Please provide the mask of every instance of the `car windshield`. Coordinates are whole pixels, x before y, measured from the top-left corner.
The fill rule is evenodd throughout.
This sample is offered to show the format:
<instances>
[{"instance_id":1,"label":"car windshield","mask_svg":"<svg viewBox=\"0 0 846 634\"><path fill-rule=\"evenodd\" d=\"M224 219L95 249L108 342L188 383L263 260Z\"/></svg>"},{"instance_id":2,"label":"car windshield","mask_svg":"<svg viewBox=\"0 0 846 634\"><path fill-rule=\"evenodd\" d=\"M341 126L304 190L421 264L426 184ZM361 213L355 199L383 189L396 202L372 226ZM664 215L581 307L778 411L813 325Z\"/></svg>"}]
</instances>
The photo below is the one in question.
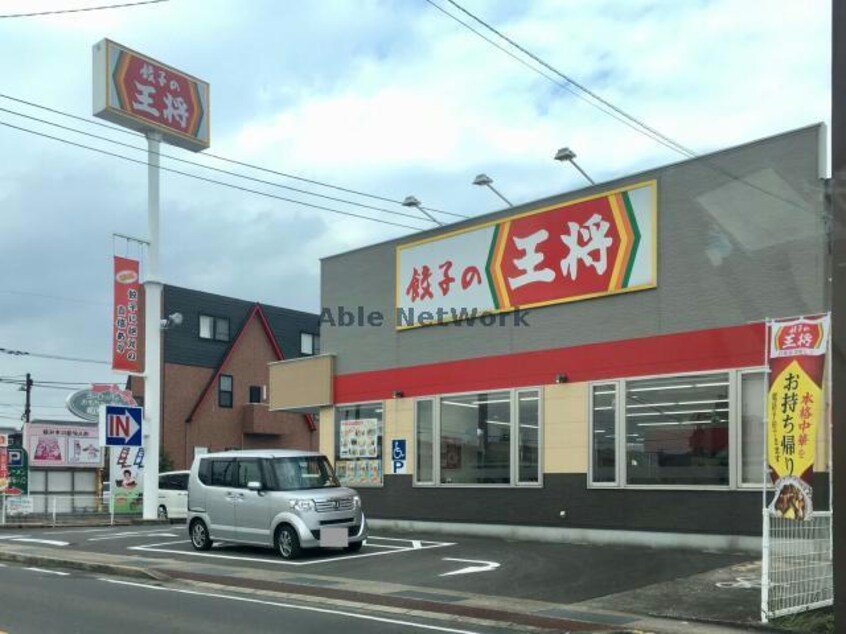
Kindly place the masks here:
<instances>
[{"instance_id":1,"label":"car windshield","mask_svg":"<svg viewBox=\"0 0 846 634\"><path fill-rule=\"evenodd\" d=\"M319 488L334 487L340 486L328 461L325 456L302 456L304 457L276 458L269 461L276 480L277 490L295 490Z\"/></svg>"}]
</instances>

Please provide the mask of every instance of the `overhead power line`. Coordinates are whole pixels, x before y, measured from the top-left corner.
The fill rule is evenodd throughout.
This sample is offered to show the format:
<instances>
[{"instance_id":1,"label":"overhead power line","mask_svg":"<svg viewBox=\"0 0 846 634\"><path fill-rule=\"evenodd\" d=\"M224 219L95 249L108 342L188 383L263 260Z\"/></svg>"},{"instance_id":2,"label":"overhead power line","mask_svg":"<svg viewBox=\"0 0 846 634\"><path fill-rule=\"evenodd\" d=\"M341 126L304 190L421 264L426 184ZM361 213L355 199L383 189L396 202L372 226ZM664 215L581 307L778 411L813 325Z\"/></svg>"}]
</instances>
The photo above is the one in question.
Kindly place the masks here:
<instances>
[{"instance_id":1,"label":"overhead power line","mask_svg":"<svg viewBox=\"0 0 846 634\"><path fill-rule=\"evenodd\" d=\"M230 176L265 185L284 189L307 195L313 196L325 199L394 215L405 216L417 220L423 220L415 215L405 214L399 211L357 202L289 186L223 169L171 155L159 151L153 153L160 157ZM119 146L146 153L148 149L144 147L139 147L131 144L118 141L80 129L62 125L51 121L5 108L0 108L0 111L53 127L72 132ZM435 219L430 217L433 223L440 224Z\"/></svg>"},{"instance_id":2,"label":"overhead power line","mask_svg":"<svg viewBox=\"0 0 846 634\"><path fill-rule=\"evenodd\" d=\"M87 12L105 10L128 8L161 3L170 1L168 0L144 0L136 2L106 5L69 9L63 9L47 11L27 13L7 14L4 15L0 14L0 19L32 17Z\"/></svg>"},{"instance_id":3,"label":"overhead power line","mask_svg":"<svg viewBox=\"0 0 846 634\"><path fill-rule=\"evenodd\" d=\"M0 353L15 356L21 356L78 362L111 365L110 361L95 359L74 357L39 353L5 348L0 347ZM19 381L0 379L0 382L13 383L18 383L23 384L23 381Z\"/></svg>"},{"instance_id":4,"label":"overhead power line","mask_svg":"<svg viewBox=\"0 0 846 634\"><path fill-rule=\"evenodd\" d=\"M402 201L383 196L349 188L265 167L213 153L205 150L202 155L227 163L294 180L342 192L402 206ZM96 121L61 110L6 94L0 92L0 98L12 101L58 115L76 120L112 131L140 138L144 138L143 134L129 129L111 125L100 121ZM466 215L442 210L428 206L423 208L431 212L459 218L470 218ZM163 155L170 159L175 157Z\"/></svg>"},{"instance_id":5,"label":"overhead power line","mask_svg":"<svg viewBox=\"0 0 846 634\"><path fill-rule=\"evenodd\" d=\"M691 158L695 157L696 153L627 112L591 90L581 83L562 72L497 29L453 0L445 0L451 5L528 57L566 82L563 86L571 92L593 106L608 114L615 113L615 118L644 135L664 145L670 149L684 156ZM431 5L483 38L490 43L492 42L457 17L446 11L432 0L425 0ZM550 79L546 74L541 73L545 78ZM528 66L537 72L536 68ZM555 84L562 85L557 80ZM578 93L568 87L574 88Z\"/></svg>"},{"instance_id":6,"label":"overhead power line","mask_svg":"<svg viewBox=\"0 0 846 634\"><path fill-rule=\"evenodd\" d=\"M160 166L161 170L197 180L225 187L307 207L374 222L418 231L425 230L425 227L409 225L337 209L284 197L230 183L228 183L167 167ZM1 120L0 125L13 129L73 146L141 165L149 166L149 162L124 156L116 153L72 141L12 124ZM403 216L418 220L423 220L416 216L395 211L395 215Z\"/></svg>"}]
</instances>

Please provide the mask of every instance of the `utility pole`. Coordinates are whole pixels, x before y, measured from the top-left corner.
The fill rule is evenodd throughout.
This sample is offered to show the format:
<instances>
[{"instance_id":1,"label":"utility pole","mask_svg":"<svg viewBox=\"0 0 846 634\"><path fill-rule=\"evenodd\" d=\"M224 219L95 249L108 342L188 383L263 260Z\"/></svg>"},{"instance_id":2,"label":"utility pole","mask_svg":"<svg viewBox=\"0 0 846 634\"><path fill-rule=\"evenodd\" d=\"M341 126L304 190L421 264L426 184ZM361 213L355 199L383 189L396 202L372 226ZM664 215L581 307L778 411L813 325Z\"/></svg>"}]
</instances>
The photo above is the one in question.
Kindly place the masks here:
<instances>
[{"instance_id":1,"label":"utility pole","mask_svg":"<svg viewBox=\"0 0 846 634\"><path fill-rule=\"evenodd\" d=\"M33 384L33 381L30 373L27 372L25 382L25 402L24 419L24 423L29 423L31 415L31 392Z\"/></svg>"},{"instance_id":2,"label":"utility pole","mask_svg":"<svg viewBox=\"0 0 846 634\"><path fill-rule=\"evenodd\" d=\"M832 43L831 84L832 129L831 134L832 156L831 287L832 327L831 397L832 413L832 458L833 490L832 495L834 603L835 631L846 632L846 483L840 474L846 473L846 111L846 25L846 3L836 0L832 4Z\"/></svg>"}]
</instances>

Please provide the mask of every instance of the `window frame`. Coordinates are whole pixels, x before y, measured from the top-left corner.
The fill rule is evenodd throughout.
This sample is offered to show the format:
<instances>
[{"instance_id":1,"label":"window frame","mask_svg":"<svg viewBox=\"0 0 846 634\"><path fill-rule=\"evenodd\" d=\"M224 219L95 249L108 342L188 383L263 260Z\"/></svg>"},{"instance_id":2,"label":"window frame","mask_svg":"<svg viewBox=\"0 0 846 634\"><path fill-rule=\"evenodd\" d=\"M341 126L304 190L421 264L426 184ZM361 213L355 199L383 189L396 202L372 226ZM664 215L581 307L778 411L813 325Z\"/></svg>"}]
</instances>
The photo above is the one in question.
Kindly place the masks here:
<instances>
[{"instance_id":1,"label":"window frame","mask_svg":"<svg viewBox=\"0 0 846 634\"><path fill-rule=\"evenodd\" d=\"M234 394L235 388L233 375L225 374L220 374L218 377L218 407L228 409L232 409L234 406ZM228 378L230 382L230 390L222 390L222 382L224 378ZM229 394L229 404L224 404L223 399L223 394Z\"/></svg>"},{"instance_id":2,"label":"window frame","mask_svg":"<svg viewBox=\"0 0 846 634\"><path fill-rule=\"evenodd\" d=\"M311 332L304 331L300 331L300 356L316 356L317 352L316 353L315 341L317 338L319 336ZM310 352L304 351L304 337L310 337Z\"/></svg>"},{"instance_id":3,"label":"window frame","mask_svg":"<svg viewBox=\"0 0 846 634\"><path fill-rule=\"evenodd\" d=\"M203 341L229 342L231 339L231 320L227 317L220 317L204 313L198 313L198 338ZM211 321L211 334L207 337L202 335L202 323L204 318ZM222 329L218 327L221 322L226 322L226 338L219 336Z\"/></svg>"},{"instance_id":4,"label":"window frame","mask_svg":"<svg viewBox=\"0 0 846 634\"><path fill-rule=\"evenodd\" d=\"M544 414L545 396L544 386L527 386L516 388L490 388L452 393L447 393L417 398L413 400L414 475L412 482L414 487L429 488L502 489L528 489L544 487L544 464L545 430ZM449 483L441 482L441 399L502 392L508 393L510 401L509 407L511 426L509 454L510 458L509 472L510 476L510 483ZM538 482L519 482L519 447L518 394L524 392L537 392L538 399ZM418 482L417 477L418 470L417 459L418 416L417 401L433 401L433 418L432 422L433 448L432 482Z\"/></svg>"},{"instance_id":5,"label":"window frame","mask_svg":"<svg viewBox=\"0 0 846 634\"><path fill-rule=\"evenodd\" d=\"M737 441L736 470L736 488L743 490L752 490L760 492L762 487L762 483L744 482L743 477L743 426L742 413L743 385L742 380L744 375L751 375L760 374L764 382L763 388L764 398L762 405L763 410L763 422L765 429L763 448L765 455L767 451L766 433L767 413L767 402L769 375L769 369L765 366L755 368L745 368L737 370L737 414L736 427L733 438L736 437ZM768 473L764 473L764 480L768 490L772 490L773 486Z\"/></svg>"},{"instance_id":6,"label":"window frame","mask_svg":"<svg viewBox=\"0 0 846 634\"><path fill-rule=\"evenodd\" d=\"M250 385L248 391L248 404L259 404L263 403L263 386L254 385ZM253 400L254 390L257 390L258 396L258 400Z\"/></svg>"},{"instance_id":7,"label":"window frame","mask_svg":"<svg viewBox=\"0 0 846 634\"><path fill-rule=\"evenodd\" d=\"M588 382L587 408L589 441L588 446L588 472L586 476L587 489L620 489L654 491L664 490L681 491L761 491L761 484L742 484L741 390L741 375L748 373L767 373L766 367L758 366L736 368L721 368L674 373L666 373L615 378ZM714 375L728 374L729 421L728 426L729 449L728 466L728 485L665 484L629 484L627 480L626 427L625 416L627 383L634 381L689 376ZM601 385L614 385L617 392L617 401L615 409L616 450L615 479L614 483L593 483L593 388ZM766 425L766 409L763 416Z\"/></svg>"}]
</instances>

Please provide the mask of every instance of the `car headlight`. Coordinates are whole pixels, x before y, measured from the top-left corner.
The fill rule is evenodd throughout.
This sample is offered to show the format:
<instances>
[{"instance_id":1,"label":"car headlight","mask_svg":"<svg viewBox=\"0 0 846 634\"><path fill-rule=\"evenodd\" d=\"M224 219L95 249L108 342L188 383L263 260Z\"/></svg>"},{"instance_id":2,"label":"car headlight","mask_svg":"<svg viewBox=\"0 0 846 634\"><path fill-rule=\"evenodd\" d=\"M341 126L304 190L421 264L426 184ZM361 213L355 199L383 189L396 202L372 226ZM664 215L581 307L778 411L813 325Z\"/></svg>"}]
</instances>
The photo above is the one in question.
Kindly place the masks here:
<instances>
[{"instance_id":1,"label":"car headlight","mask_svg":"<svg viewBox=\"0 0 846 634\"><path fill-rule=\"evenodd\" d=\"M314 510L315 506L313 500L304 499L302 500L290 500L290 507L295 510L301 512L309 512Z\"/></svg>"},{"instance_id":2,"label":"car headlight","mask_svg":"<svg viewBox=\"0 0 846 634\"><path fill-rule=\"evenodd\" d=\"M361 508L361 500L360 496L357 495L353 497L353 503L354 509L357 509Z\"/></svg>"}]
</instances>

